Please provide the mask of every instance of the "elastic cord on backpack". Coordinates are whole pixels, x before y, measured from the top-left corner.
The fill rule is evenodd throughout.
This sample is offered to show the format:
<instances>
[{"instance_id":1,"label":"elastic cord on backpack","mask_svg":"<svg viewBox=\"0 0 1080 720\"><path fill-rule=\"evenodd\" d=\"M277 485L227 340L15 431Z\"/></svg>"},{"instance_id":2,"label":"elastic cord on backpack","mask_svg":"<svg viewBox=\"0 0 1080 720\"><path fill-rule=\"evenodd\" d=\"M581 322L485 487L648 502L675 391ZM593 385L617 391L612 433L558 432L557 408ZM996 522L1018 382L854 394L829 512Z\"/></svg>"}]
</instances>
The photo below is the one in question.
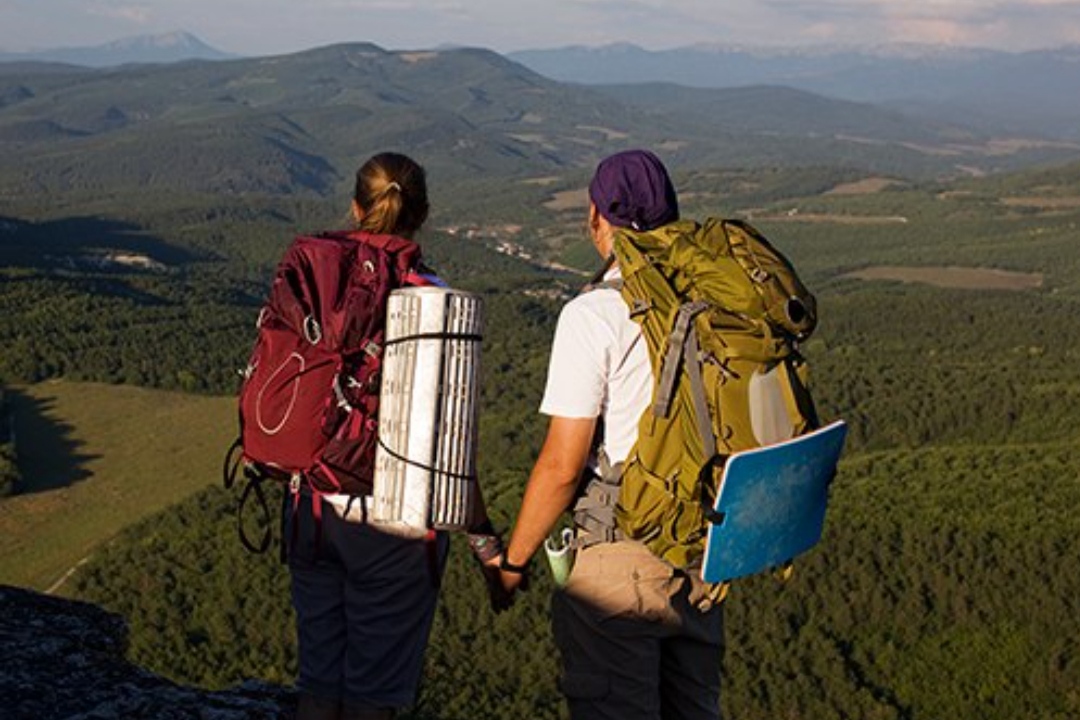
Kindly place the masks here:
<instances>
[{"instance_id":1,"label":"elastic cord on backpack","mask_svg":"<svg viewBox=\"0 0 1080 720\"><path fill-rule=\"evenodd\" d=\"M389 448L379 436L378 443L381 448L394 459L404 463L431 473L445 477L474 482L478 480L477 476L444 470L412 460Z\"/></svg>"},{"instance_id":2,"label":"elastic cord on backpack","mask_svg":"<svg viewBox=\"0 0 1080 720\"><path fill-rule=\"evenodd\" d=\"M384 347L388 347L399 344L403 342L430 339L453 340L461 340L475 342L481 342L483 338L482 334L470 333L456 333L433 332L429 333L419 333L395 338L391 340L384 341Z\"/></svg>"}]
</instances>

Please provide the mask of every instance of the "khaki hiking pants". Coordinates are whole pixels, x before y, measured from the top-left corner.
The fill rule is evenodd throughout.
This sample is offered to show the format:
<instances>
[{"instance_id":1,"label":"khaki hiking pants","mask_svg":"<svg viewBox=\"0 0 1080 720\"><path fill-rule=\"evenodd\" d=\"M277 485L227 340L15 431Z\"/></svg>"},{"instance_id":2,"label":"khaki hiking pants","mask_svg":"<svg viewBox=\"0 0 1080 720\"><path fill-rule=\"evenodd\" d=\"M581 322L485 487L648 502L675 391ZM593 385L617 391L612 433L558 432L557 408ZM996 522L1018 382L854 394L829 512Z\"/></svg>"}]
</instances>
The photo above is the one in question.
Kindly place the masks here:
<instances>
[{"instance_id":1,"label":"khaki hiking pants","mask_svg":"<svg viewBox=\"0 0 1080 720\"><path fill-rule=\"evenodd\" d=\"M721 663L724 649L722 604L713 604L708 596L709 587L697 576L678 570L654 556L644 545L631 541L597 544L578 552L568 582L554 594L552 612L554 637L562 658L561 686L573 720L718 720Z\"/></svg>"}]
</instances>

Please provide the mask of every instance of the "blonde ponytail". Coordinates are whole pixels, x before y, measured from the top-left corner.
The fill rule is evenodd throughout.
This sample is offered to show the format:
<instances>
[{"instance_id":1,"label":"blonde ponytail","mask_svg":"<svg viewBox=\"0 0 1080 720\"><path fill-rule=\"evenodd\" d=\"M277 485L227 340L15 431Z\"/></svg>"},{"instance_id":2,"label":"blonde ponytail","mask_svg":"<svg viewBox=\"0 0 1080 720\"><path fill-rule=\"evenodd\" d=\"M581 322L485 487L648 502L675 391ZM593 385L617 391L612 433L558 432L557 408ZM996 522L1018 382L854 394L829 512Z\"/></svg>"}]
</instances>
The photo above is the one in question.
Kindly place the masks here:
<instances>
[{"instance_id":1,"label":"blonde ponytail","mask_svg":"<svg viewBox=\"0 0 1080 720\"><path fill-rule=\"evenodd\" d=\"M361 210L359 229L378 234L393 234L411 238L426 221L429 209L424 169L406 156L394 153L383 153L370 158L357 172L354 200Z\"/></svg>"}]
</instances>

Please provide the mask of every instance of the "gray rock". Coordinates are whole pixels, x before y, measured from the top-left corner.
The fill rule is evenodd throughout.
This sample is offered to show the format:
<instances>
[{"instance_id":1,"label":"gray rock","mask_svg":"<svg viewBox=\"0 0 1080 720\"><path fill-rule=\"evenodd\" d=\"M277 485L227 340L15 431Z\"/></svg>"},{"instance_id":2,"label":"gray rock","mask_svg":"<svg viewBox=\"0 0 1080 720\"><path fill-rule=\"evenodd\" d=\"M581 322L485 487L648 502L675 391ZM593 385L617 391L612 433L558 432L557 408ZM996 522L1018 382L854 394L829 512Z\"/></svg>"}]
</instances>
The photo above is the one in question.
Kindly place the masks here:
<instances>
[{"instance_id":1,"label":"gray rock","mask_svg":"<svg viewBox=\"0 0 1080 720\"><path fill-rule=\"evenodd\" d=\"M10 720L191 720L289 720L296 699L290 689L258 682L248 682L222 692L182 686L129 663L125 658L128 631L124 619L92 605L0 585L0 716Z\"/></svg>"}]
</instances>

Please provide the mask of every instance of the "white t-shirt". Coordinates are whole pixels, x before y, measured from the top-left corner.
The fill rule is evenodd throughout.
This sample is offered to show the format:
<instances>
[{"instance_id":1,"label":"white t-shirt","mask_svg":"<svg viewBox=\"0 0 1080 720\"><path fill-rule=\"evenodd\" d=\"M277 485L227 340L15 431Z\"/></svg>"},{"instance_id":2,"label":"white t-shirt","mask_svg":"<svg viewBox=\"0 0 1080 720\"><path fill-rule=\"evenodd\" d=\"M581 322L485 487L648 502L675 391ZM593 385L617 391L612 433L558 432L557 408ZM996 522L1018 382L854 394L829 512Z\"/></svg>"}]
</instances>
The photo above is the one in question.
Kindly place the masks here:
<instances>
[{"instance_id":1,"label":"white t-shirt","mask_svg":"<svg viewBox=\"0 0 1080 720\"><path fill-rule=\"evenodd\" d=\"M579 295L561 310L553 343L546 387L539 411L549 416L569 418L602 418L604 426L603 447L611 463L625 460L637 437L639 418L652 399L653 378L646 345L639 326L630 319L627 306L615 288L600 288ZM620 277L615 267L604 279L610 280ZM594 468L596 459L589 458Z\"/></svg>"}]
</instances>

